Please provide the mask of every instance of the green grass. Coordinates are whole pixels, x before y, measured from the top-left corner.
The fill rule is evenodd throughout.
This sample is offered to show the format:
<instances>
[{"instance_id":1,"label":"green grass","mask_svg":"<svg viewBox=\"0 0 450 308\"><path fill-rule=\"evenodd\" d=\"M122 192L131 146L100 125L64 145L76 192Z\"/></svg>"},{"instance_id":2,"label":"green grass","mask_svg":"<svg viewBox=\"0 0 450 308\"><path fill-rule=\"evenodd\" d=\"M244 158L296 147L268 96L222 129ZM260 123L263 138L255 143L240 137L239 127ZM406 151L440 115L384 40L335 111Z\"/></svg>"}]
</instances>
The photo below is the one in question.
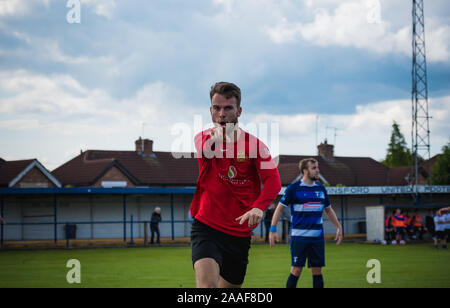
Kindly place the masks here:
<instances>
[{"instance_id":1,"label":"green grass","mask_svg":"<svg viewBox=\"0 0 450 308\"><path fill-rule=\"evenodd\" d=\"M190 256L190 247L153 247L151 248L122 248L19 251L0 251L0 288L9 287L167 287L173 288L184 287L196 287ZM326 243L326 266L323 271L326 287L450 287L450 251L434 250L432 244L421 244L405 246L384 246L353 243L344 243L338 247L333 243ZM290 268L290 251L288 245L278 245L272 249L265 245L253 245L250 251L250 261L244 287L254 288L263 287L272 288L284 287ZM67 284L66 275L70 269L65 267L68 259L78 259L81 263L81 284ZM365 277L370 269L365 267L369 259L378 259L381 263L381 284L368 284ZM307 288L313 286L310 269L304 269L298 287Z\"/></svg>"}]
</instances>

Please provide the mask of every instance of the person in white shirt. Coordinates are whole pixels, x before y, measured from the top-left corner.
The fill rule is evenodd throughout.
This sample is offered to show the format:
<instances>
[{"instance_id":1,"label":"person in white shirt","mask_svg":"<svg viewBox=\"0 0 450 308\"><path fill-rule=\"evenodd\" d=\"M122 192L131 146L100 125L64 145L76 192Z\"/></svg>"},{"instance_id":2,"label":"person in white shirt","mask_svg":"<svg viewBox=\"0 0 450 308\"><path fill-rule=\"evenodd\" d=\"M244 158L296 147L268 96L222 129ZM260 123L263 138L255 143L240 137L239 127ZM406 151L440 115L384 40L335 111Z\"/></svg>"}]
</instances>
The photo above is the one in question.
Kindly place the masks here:
<instances>
[{"instance_id":1,"label":"person in white shirt","mask_svg":"<svg viewBox=\"0 0 450 308\"><path fill-rule=\"evenodd\" d=\"M438 241L442 244L442 249L446 249L447 248L446 244L447 244L446 224L447 226L446 219L446 215L440 215L440 214L439 210L438 212L437 210L436 215L434 218L436 235L435 239L434 244L435 249L438 249Z\"/></svg>"},{"instance_id":2,"label":"person in white shirt","mask_svg":"<svg viewBox=\"0 0 450 308\"><path fill-rule=\"evenodd\" d=\"M450 237L450 213L447 212L444 216L446 221L446 241L448 241Z\"/></svg>"}]
</instances>

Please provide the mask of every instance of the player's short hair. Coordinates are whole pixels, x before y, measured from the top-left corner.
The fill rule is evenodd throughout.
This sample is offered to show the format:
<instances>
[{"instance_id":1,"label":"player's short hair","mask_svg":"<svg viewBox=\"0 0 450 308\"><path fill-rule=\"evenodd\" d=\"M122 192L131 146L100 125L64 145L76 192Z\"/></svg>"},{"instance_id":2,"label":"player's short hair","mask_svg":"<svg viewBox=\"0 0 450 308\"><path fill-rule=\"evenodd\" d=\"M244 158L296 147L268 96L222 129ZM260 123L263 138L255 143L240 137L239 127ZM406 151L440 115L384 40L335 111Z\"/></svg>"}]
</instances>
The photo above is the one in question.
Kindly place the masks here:
<instances>
[{"instance_id":1,"label":"player's short hair","mask_svg":"<svg viewBox=\"0 0 450 308\"><path fill-rule=\"evenodd\" d=\"M216 82L211 88L210 92L210 96L211 102L213 97L215 93L222 95L227 99L234 97L236 98L237 105L238 109L240 107L241 99L241 91L239 87L232 83L226 82Z\"/></svg>"},{"instance_id":2,"label":"player's short hair","mask_svg":"<svg viewBox=\"0 0 450 308\"><path fill-rule=\"evenodd\" d=\"M303 174L303 170L308 169L308 163L310 162L314 164L314 163L318 163L318 161L316 159L312 158L308 158L301 160L299 163L299 168L301 173Z\"/></svg>"}]
</instances>

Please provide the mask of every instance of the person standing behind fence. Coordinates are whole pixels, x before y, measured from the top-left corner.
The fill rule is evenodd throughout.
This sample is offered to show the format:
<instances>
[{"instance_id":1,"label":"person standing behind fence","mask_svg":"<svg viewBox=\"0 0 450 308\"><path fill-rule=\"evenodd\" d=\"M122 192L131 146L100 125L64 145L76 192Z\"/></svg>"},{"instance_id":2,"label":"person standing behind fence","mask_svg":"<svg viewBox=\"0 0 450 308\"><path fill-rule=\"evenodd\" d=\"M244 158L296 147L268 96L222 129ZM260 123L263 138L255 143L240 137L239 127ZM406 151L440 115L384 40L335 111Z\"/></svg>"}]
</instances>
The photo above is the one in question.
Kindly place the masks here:
<instances>
[{"instance_id":1,"label":"person standing behind fence","mask_svg":"<svg viewBox=\"0 0 450 308\"><path fill-rule=\"evenodd\" d=\"M2 216L0 216L0 223L2 224L6 224L6 222Z\"/></svg>"},{"instance_id":2,"label":"person standing behind fence","mask_svg":"<svg viewBox=\"0 0 450 308\"><path fill-rule=\"evenodd\" d=\"M447 213L442 216L445 218L446 224L446 241L448 242L450 238L450 213L447 212Z\"/></svg>"},{"instance_id":3,"label":"person standing behind fence","mask_svg":"<svg viewBox=\"0 0 450 308\"><path fill-rule=\"evenodd\" d=\"M425 232L423 225L422 217L416 209L412 222L414 230L414 237L418 238L417 237L417 234L420 241L421 239L422 241L423 235Z\"/></svg>"},{"instance_id":4,"label":"person standing behind fence","mask_svg":"<svg viewBox=\"0 0 450 308\"><path fill-rule=\"evenodd\" d=\"M265 214L264 218L264 222L266 230L265 241L267 243L269 243L269 236L271 223L272 219L276 206L273 202L266 211Z\"/></svg>"},{"instance_id":5,"label":"person standing behind fence","mask_svg":"<svg viewBox=\"0 0 450 308\"><path fill-rule=\"evenodd\" d=\"M396 235L396 240L391 243L393 244L405 244L404 239L406 227L405 218L403 214L402 216L402 212L401 209L397 209L395 214L392 220L392 225L394 226Z\"/></svg>"},{"instance_id":6,"label":"person standing behind fence","mask_svg":"<svg viewBox=\"0 0 450 308\"><path fill-rule=\"evenodd\" d=\"M406 230L407 239L410 240L413 238L414 230L414 228L412 222L412 217L410 216L408 211L407 210L404 216L406 228L405 232Z\"/></svg>"},{"instance_id":7,"label":"person standing behind fence","mask_svg":"<svg viewBox=\"0 0 450 308\"><path fill-rule=\"evenodd\" d=\"M391 216L386 215L385 218L385 237L386 243L391 243L395 237L395 232L394 228L392 224L392 219L393 215Z\"/></svg>"},{"instance_id":8,"label":"person standing behind fence","mask_svg":"<svg viewBox=\"0 0 450 308\"><path fill-rule=\"evenodd\" d=\"M435 239L434 244L435 249L438 249L438 241L442 244L442 249L446 249L447 248L446 244L446 220L445 215L439 215L441 214L438 210L435 217L434 218L436 235Z\"/></svg>"},{"instance_id":9,"label":"person standing behind fence","mask_svg":"<svg viewBox=\"0 0 450 308\"><path fill-rule=\"evenodd\" d=\"M161 208L157 207L156 207L152 215L150 224L151 238L151 244L154 244L154 237L156 232L157 238L157 244L160 244L160 238L159 223L162 219L161 214Z\"/></svg>"},{"instance_id":10,"label":"person standing behind fence","mask_svg":"<svg viewBox=\"0 0 450 308\"><path fill-rule=\"evenodd\" d=\"M440 215L445 214L450 212L450 207L445 207L447 208L442 208L439 210L438 211L438 212Z\"/></svg>"},{"instance_id":11,"label":"person standing behind fence","mask_svg":"<svg viewBox=\"0 0 450 308\"><path fill-rule=\"evenodd\" d=\"M427 230L430 234L433 240L435 239L435 227L433 215L433 210L429 210L429 214L425 217L425 224L426 232Z\"/></svg>"}]
</instances>

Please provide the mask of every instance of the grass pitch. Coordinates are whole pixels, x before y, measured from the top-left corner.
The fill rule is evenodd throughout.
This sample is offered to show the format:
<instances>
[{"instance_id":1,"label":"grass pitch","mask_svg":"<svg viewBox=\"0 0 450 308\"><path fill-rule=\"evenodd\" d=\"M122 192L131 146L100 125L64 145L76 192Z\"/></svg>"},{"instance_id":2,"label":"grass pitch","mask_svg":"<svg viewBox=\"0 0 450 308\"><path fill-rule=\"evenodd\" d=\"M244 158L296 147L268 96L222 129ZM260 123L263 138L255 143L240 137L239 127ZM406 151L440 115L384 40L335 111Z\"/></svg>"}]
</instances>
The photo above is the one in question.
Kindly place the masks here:
<instances>
[{"instance_id":1,"label":"grass pitch","mask_svg":"<svg viewBox=\"0 0 450 308\"><path fill-rule=\"evenodd\" d=\"M0 251L0 288L11 287L121 287L182 288L196 287L190 256L190 247L181 247L118 248L58 250L12 251ZM404 246L384 246L353 243L344 243L337 247L334 243L326 243L326 266L323 270L325 286L329 288L336 287L352 288L357 287L437 287L450 288L450 252L446 250L434 250L433 244L420 244ZM253 244L250 253L250 261L244 286L248 288L283 288L290 271L290 245L280 244L271 249L268 245ZM81 264L81 284L70 284L65 280L69 269L66 265L69 259L78 259ZM381 264L381 284L369 284L365 278L371 268L365 267L369 259L378 259ZM305 288L313 287L310 269L304 269L298 287Z\"/></svg>"}]
</instances>

